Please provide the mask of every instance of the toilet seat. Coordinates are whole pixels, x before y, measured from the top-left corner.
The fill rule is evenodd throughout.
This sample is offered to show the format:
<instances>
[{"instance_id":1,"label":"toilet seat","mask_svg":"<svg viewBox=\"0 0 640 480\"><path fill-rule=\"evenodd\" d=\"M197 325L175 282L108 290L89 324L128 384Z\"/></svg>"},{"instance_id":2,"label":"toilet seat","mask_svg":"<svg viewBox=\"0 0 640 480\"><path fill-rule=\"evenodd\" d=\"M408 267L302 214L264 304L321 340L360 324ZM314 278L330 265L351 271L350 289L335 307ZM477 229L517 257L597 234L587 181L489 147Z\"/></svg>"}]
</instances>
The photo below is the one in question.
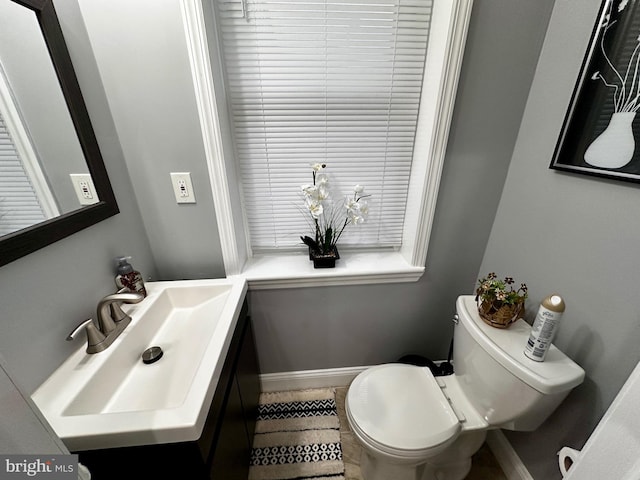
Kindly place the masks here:
<instances>
[{"instance_id":1,"label":"toilet seat","mask_svg":"<svg viewBox=\"0 0 640 480\"><path fill-rule=\"evenodd\" d=\"M394 456L408 458L428 457L431 453L435 454L454 441L461 429L459 420L429 369L410 365L398 364L386 364L370 368L358 375L350 385L347 396L347 413L354 432L370 445L382 452Z\"/></svg>"}]
</instances>

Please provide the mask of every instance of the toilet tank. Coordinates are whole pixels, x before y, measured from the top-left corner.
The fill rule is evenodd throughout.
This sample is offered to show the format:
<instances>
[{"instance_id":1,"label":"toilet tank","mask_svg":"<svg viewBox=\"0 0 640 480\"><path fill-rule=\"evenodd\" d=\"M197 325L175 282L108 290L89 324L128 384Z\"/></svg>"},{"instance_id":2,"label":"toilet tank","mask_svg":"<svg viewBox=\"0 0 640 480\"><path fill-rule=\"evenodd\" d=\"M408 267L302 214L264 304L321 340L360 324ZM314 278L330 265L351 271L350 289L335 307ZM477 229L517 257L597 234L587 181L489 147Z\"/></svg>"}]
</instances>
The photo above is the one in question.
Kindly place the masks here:
<instances>
[{"instance_id":1,"label":"toilet tank","mask_svg":"<svg viewBox=\"0 0 640 480\"><path fill-rule=\"evenodd\" d=\"M479 315L475 296L459 296L456 305L458 320L454 330L454 347L453 360L455 375L465 395L475 408L492 427L523 431L535 430L556 408L574 387L582 383L585 371L552 344L544 362L535 362L523 354L531 329L528 323L520 319L506 329L498 329L483 322Z\"/></svg>"}]
</instances>

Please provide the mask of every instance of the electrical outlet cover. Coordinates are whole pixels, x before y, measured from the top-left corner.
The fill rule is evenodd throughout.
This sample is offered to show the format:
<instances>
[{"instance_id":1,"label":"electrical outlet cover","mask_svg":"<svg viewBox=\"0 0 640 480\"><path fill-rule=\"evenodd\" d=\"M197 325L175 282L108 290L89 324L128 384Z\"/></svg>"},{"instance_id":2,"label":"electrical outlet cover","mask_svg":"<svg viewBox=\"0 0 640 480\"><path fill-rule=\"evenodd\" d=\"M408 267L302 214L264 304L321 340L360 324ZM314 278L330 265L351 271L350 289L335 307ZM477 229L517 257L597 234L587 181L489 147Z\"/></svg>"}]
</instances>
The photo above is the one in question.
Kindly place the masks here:
<instances>
[{"instance_id":1,"label":"electrical outlet cover","mask_svg":"<svg viewBox=\"0 0 640 480\"><path fill-rule=\"evenodd\" d=\"M69 174L77 197L81 205L90 205L98 203L99 199L96 193L95 187L90 174Z\"/></svg>"},{"instance_id":2,"label":"electrical outlet cover","mask_svg":"<svg viewBox=\"0 0 640 480\"><path fill-rule=\"evenodd\" d=\"M170 175L176 202L180 204L187 203L196 203L190 172L171 172Z\"/></svg>"}]
</instances>

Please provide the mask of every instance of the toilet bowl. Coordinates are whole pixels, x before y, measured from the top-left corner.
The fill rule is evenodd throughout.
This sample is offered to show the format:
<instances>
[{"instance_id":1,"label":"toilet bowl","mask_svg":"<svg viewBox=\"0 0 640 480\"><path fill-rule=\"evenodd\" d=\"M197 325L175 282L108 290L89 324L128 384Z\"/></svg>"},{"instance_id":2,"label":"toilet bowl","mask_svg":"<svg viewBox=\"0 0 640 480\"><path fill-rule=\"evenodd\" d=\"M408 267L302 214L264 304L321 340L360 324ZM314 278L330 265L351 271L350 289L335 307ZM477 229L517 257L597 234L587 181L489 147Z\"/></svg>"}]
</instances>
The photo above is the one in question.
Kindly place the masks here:
<instances>
[{"instance_id":1,"label":"toilet bowl","mask_svg":"<svg viewBox=\"0 0 640 480\"><path fill-rule=\"evenodd\" d=\"M470 469L472 456L484 442L488 429L534 430L543 422L574 387L582 382L585 371L552 345L545 362L536 362L527 358L523 352L531 327L520 319L508 329L497 329L485 324L478 315L474 296L460 296L456 304L457 322L454 330L453 375L435 378L429 368L402 364L387 364L371 367L359 374L350 385L345 402L348 423L355 437L362 447L361 469L364 480L463 480Z\"/></svg>"},{"instance_id":2,"label":"toilet bowl","mask_svg":"<svg viewBox=\"0 0 640 480\"><path fill-rule=\"evenodd\" d=\"M347 419L355 437L362 447L361 468L365 480L407 480L464 478L470 469L470 458L484 442L488 425L462 395L454 377L434 377L429 368L400 364L387 364L369 368L355 378L349 388L345 402Z\"/></svg>"}]
</instances>

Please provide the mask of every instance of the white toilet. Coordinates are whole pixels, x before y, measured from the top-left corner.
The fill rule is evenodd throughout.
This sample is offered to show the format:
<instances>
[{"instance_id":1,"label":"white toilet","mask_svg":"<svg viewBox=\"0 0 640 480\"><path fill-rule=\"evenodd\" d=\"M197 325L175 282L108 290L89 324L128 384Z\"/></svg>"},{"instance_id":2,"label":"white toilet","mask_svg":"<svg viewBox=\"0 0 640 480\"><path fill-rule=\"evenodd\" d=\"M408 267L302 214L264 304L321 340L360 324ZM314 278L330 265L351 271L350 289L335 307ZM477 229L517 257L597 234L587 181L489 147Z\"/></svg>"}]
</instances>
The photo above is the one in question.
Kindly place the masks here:
<instances>
[{"instance_id":1,"label":"white toilet","mask_svg":"<svg viewBox=\"0 0 640 480\"><path fill-rule=\"evenodd\" d=\"M471 468L471 457L484 442L487 430L501 428L520 431L534 431L555 409L573 388L583 382L585 371L554 346L549 349L544 363L531 360L523 354L531 327L522 318L507 329L498 329L483 323L477 311L477 305L473 296L459 296L456 305L457 312L454 333L453 363L455 374L448 376L434 377L429 368L402 364L386 364L369 368L355 378L349 388L346 399L346 412L350 427L362 447L361 469L364 480L463 480Z\"/></svg>"}]
</instances>

